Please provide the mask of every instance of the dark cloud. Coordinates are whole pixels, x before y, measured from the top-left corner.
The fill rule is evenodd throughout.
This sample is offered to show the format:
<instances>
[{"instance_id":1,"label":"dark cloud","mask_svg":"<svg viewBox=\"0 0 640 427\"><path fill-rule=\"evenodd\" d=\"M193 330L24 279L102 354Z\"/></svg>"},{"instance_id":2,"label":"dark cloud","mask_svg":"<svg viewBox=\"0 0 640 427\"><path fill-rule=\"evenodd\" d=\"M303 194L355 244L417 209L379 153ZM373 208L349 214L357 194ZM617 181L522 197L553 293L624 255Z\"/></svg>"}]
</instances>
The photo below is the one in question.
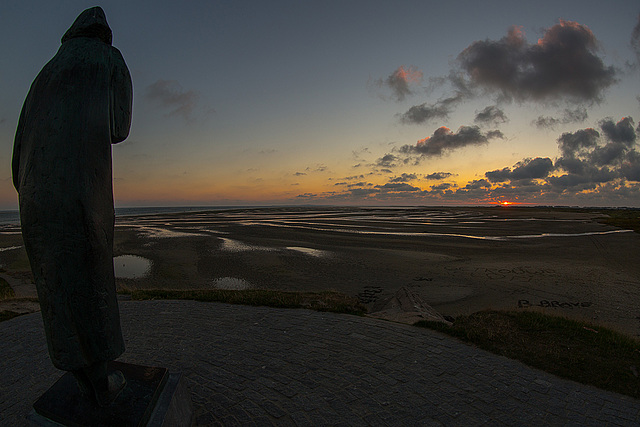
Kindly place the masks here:
<instances>
[{"instance_id":1,"label":"dark cloud","mask_svg":"<svg viewBox=\"0 0 640 427\"><path fill-rule=\"evenodd\" d=\"M399 151L404 154L416 154L427 157L440 156L445 152L471 145L480 145L488 143L489 139L501 137L502 133L498 131L491 131L483 134L478 126L461 126L455 134L448 128L443 126L437 129L433 135L422 140L418 141L416 145L405 145L399 148Z\"/></svg>"},{"instance_id":2,"label":"dark cloud","mask_svg":"<svg viewBox=\"0 0 640 427\"><path fill-rule=\"evenodd\" d=\"M624 144L611 142L601 147L595 147L589 156L589 160L595 165L599 166L612 165L622 160L626 154L627 148Z\"/></svg>"},{"instance_id":3,"label":"dark cloud","mask_svg":"<svg viewBox=\"0 0 640 427\"><path fill-rule=\"evenodd\" d=\"M640 15L639 13L637 19L638 21L633 30L630 43L636 54L638 58L638 61L640 61Z\"/></svg>"},{"instance_id":4,"label":"dark cloud","mask_svg":"<svg viewBox=\"0 0 640 427\"><path fill-rule=\"evenodd\" d=\"M637 171L637 162L638 154L633 147L637 140L637 134L632 117L625 117L616 123L611 119L605 119L600 122L601 134L593 129L585 129L572 133L564 133L558 140L558 145L563 156L556 160L555 167L560 170L567 172L565 175L550 177L548 181L554 188L563 190L570 189L582 191L595 188L601 184L611 182L622 177L632 181L638 178ZM601 139L604 139L605 144L601 146Z\"/></svg>"},{"instance_id":5,"label":"dark cloud","mask_svg":"<svg viewBox=\"0 0 640 427\"><path fill-rule=\"evenodd\" d=\"M448 183L440 183L442 184L435 185L431 187L431 190L434 191L444 191L450 189L452 186L452 184Z\"/></svg>"},{"instance_id":6,"label":"dark cloud","mask_svg":"<svg viewBox=\"0 0 640 427\"><path fill-rule=\"evenodd\" d=\"M426 180L443 180L448 178L454 175L454 174L447 172L435 172L437 173L432 173L425 176Z\"/></svg>"},{"instance_id":7,"label":"dark cloud","mask_svg":"<svg viewBox=\"0 0 640 427\"><path fill-rule=\"evenodd\" d=\"M322 164L318 164L312 167L313 166L310 166L305 168L306 171L315 172L324 172L327 170L327 166Z\"/></svg>"},{"instance_id":8,"label":"dark cloud","mask_svg":"<svg viewBox=\"0 0 640 427\"><path fill-rule=\"evenodd\" d=\"M396 166L395 162L398 160L398 157L392 154L389 153L384 155L384 156L376 160L376 166L379 166L388 168Z\"/></svg>"},{"instance_id":9,"label":"dark cloud","mask_svg":"<svg viewBox=\"0 0 640 427\"><path fill-rule=\"evenodd\" d=\"M559 124L561 123L561 119L556 118L548 116L538 116L538 118L532 121L532 125L533 125L539 128L553 128Z\"/></svg>"},{"instance_id":10,"label":"dark cloud","mask_svg":"<svg viewBox=\"0 0 640 427\"><path fill-rule=\"evenodd\" d=\"M307 175L306 173L302 172L296 172L295 171L294 176L302 176Z\"/></svg>"},{"instance_id":11,"label":"dark cloud","mask_svg":"<svg viewBox=\"0 0 640 427\"><path fill-rule=\"evenodd\" d=\"M498 138L499 139L503 139L505 138L503 133L499 130L491 130L486 133L486 137L489 139L494 139Z\"/></svg>"},{"instance_id":12,"label":"dark cloud","mask_svg":"<svg viewBox=\"0 0 640 427\"><path fill-rule=\"evenodd\" d=\"M588 117L588 111L584 108L577 108L572 110L570 109L565 109L561 117L540 116L532 122L532 126L533 125L539 128L553 128L561 124L567 124L571 123L584 122Z\"/></svg>"},{"instance_id":13,"label":"dark cloud","mask_svg":"<svg viewBox=\"0 0 640 427\"><path fill-rule=\"evenodd\" d=\"M484 124L492 124L496 125L498 124L507 122L508 120L503 110L494 105L492 106L488 106L481 111L477 113L474 122Z\"/></svg>"},{"instance_id":14,"label":"dark cloud","mask_svg":"<svg viewBox=\"0 0 640 427\"><path fill-rule=\"evenodd\" d=\"M573 110L569 109L565 109L561 121L566 124L569 123L575 123L584 122L588 117L588 111L584 108L577 108Z\"/></svg>"},{"instance_id":15,"label":"dark cloud","mask_svg":"<svg viewBox=\"0 0 640 427\"><path fill-rule=\"evenodd\" d=\"M628 180L633 181L640 181L640 153L634 150L629 153L626 158L621 167L621 172L622 176Z\"/></svg>"},{"instance_id":16,"label":"dark cloud","mask_svg":"<svg viewBox=\"0 0 640 427\"><path fill-rule=\"evenodd\" d=\"M513 169L506 167L502 169L486 172L485 177L492 182L501 182L523 180L541 179L546 177L553 171L554 167L553 163L550 158L538 158L532 159L526 159L514 165Z\"/></svg>"},{"instance_id":17,"label":"dark cloud","mask_svg":"<svg viewBox=\"0 0 640 427\"><path fill-rule=\"evenodd\" d=\"M192 90L186 92L176 80L159 80L148 86L145 94L146 98L172 111L167 116L179 115L187 120L191 120L191 115L197 104L199 94Z\"/></svg>"},{"instance_id":18,"label":"dark cloud","mask_svg":"<svg viewBox=\"0 0 640 427\"><path fill-rule=\"evenodd\" d=\"M553 176L548 178L549 184L557 190L573 189L575 191L594 190L599 184L612 181L619 177L617 173L607 168L597 168L589 166L580 174L575 174L571 173L559 176Z\"/></svg>"},{"instance_id":19,"label":"dark cloud","mask_svg":"<svg viewBox=\"0 0 640 427\"><path fill-rule=\"evenodd\" d=\"M374 187L382 192L411 192L422 191L420 188L412 186L407 183L392 183L390 182L383 185L378 185Z\"/></svg>"},{"instance_id":20,"label":"dark cloud","mask_svg":"<svg viewBox=\"0 0 640 427\"><path fill-rule=\"evenodd\" d=\"M624 144L625 146L630 147L635 143L637 138L633 120L631 117L625 117L616 123L610 118L601 121L600 124L602 130L606 136L611 142Z\"/></svg>"},{"instance_id":21,"label":"dark cloud","mask_svg":"<svg viewBox=\"0 0 640 427\"><path fill-rule=\"evenodd\" d=\"M474 180L468 183L463 189L468 190L475 190L480 189L491 188L492 184L488 181L484 179L479 179L481 180Z\"/></svg>"},{"instance_id":22,"label":"dark cloud","mask_svg":"<svg viewBox=\"0 0 640 427\"><path fill-rule=\"evenodd\" d=\"M463 101L462 95L458 94L458 95L440 100L433 104L424 103L419 105L413 106L407 111L399 116L400 121L405 124L420 124L427 123L435 119L440 119L447 118L451 112L453 107Z\"/></svg>"},{"instance_id":23,"label":"dark cloud","mask_svg":"<svg viewBox=\"0 0 640 427\"><path fill-rule=\"evenodd\" d=\"M511 173L511 180L532 179L546 178L553 169L553 163L550 158L541 158L539 157L534 159L528 159L517 163Z\"/></svg>"},{"instance_id":24,"label":"dark cloud","mask_svg":"<svg viewBox=\"0 0 640 427\"><path fill-rule=\"evenodd\" d=\"M364 181L360 181L362 182L359 182L347 185L348 188L363 187L370 186L374 185L372 184Z\"/></svg>"},{"instance_id":25,"label":"dark cloud","mask_svg":"<svg viewBox=\"0 0 640 427\"><path fill-rule=\"evenodd\" d=\"M406 68L402 65L391 74L391 75L384 79L379 79L374 82L379 87L387 87L391 89L394 99L398 101L404 100L406 96L410 96L413 92L410 88L410 84L418 84L422 81L423 75L420 70L413 66Z\"/></svg>"},{"instance_id":26,"label":"dark cloud","mask_svg":"<svg viewBox=\"0 0 640 427\"><path fill-rule=\"evenodd\" d=\"M510 180L511 168L506 167L498 170L489 171L485 173L485 177L491 182L496 183L501 182L505 182Z\"/></svg>"},{"instance_id":27,"label":"dark cloud","mask_svg":"<svg viewBox=\"0 0 640 427\"><path fill-rule=\"evenodd\" d=\"M572 132L563 133L558 139L558 143L561 153L565 156L574 157L578 151L597 146L599 136L600 136L599 132L592 128L587 128L571 133Z\"/></svg>"},{"instance_id":28,"label":"dark cloud","mask_svg":"<svg viewBox=\"0 0 640 427\"><path fill-rule=\"evenodd\" d=\"M503 99L544 101L549 100L560 99L566 96L578 101L592 102L601 100L603 91L616 81L616 71L612 66L606 66L597 54L598 41L589 28L576 22L560 20L559 23L546 30L542 38L535 44L529 44L520 28L515 26L510 28L506 36L497 41L487 40L474 42L458 56L458 64L471 85L490 90L499 90Z\"/></svg>"},{"instance_id":29,"label":"dark cloud","mask_svg":"<svg viewBox=\"0 0 640 427\"><path fill-rule=\"evenodd\" d=\"M345 180L350 180L363 179L364 177L364 175L360 174L362 175L358 175L348 176L340 179Z\"/></svg>"},{"instance_id":30,"label":"dark cloud","mask_svg":"<svg viewBox=\"0 0 640 427\"><path fill-rule=\"evenodd\" d=\"M368 196L372 194L378 193L379 191L378 189L366 188L354 188L349 190L349 192L352 196L357 197L363 197Z\"/></svg>"},{"instance_id":31,"label":"dark cloud","mask_svg":"<svg viewBox=\"0 0 640 427\"><path fill-rule=\"evenodd\" d=\"M400 176L397 176L390 179L389 182L405 182L417 179L417 175L415 174L410 174L404 173Z\"/></svg>"}]
</instances>

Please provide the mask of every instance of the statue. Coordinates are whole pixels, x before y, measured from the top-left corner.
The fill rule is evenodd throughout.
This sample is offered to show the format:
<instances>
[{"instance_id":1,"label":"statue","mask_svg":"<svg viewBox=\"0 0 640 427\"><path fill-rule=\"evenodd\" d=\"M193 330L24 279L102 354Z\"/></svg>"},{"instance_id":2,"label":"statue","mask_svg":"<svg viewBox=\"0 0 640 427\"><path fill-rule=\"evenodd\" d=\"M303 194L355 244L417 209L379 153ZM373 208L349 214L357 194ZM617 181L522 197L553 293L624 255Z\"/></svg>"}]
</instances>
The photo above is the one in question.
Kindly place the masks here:
<instances>
[{"instance_id":1,"label":"statue","mask_svg":"<svg viewBox=\"0 0 640 427\"><path fill-rule=\"evenodd\" d=\"M124 388L126 381L121 371L108 372L107 362L114 360L124 352L113 269L114 210L112 184L111 145L123 141L128 135L131 121L132 87L130 75L121 53L112 46L112 34L103 11L99 6L83 11L62 38L62 45L51 61L47 63L33 82L22 109L15 137L12 165L13 183L19 194L20 215L23 238L36 284L50 357L54 365L59 369L72 372L83 395L104 408L113 402Z\"/></svg>"}]
</instances>

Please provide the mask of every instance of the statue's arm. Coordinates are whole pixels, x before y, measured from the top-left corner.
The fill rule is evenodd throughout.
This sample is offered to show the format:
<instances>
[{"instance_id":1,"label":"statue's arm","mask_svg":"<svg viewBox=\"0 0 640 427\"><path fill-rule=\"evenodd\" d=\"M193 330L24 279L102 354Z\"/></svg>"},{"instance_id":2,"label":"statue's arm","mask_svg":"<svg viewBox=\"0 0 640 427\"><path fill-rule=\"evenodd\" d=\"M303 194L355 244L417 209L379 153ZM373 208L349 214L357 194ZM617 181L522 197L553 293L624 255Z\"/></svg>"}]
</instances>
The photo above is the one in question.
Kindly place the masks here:
<instances>
[{"instance_id":1,"label":"statue's arm","mask_svg":"<svg viewBox=\"0 0 640 427\"><path fill-rule=\"evenodd\" d=\"M123 57L117 49L113 48L114 65L111 86L111 102L110 106L111 120L111 141L113 144L121 142L127 138L131 124L132 104L133 91L131 77Z\"/></svg>"}]
</instances>

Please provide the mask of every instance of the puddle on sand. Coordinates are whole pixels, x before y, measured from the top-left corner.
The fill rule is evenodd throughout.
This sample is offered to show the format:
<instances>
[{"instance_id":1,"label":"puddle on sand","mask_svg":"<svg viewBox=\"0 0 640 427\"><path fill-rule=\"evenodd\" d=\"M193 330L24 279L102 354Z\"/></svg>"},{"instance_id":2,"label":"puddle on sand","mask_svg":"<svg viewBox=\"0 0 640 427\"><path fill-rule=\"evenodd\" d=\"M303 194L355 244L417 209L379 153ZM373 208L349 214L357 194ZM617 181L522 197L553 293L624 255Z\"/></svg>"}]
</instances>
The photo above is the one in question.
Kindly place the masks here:
<instances>
[{"instance_id":1,"label":"puddle on sand","mask_svg":"<svg viewBox=\"0 0 640 427\"><path fill-rule=\"evenodd\" d=\"M253 285L249 282L243 279L231 277L220 277L222 278L217 278L212 281L211 284L215 289L234 290L243 290L252 289Z\"/></svg>"},{"instance_id":2,"label":"puddle on sand","mask_svg":"<svg viewBox=\"0 0 640 427\"><path fill-rule=\"evenodd\" d=\"M141 278L149 274L151 267L151 261L148 259L143 257L132 255L124 255L113 258L114 264L115 277L119 278L134 279Z\"/></svg>"},{"instance_id":3,"label":"puddle on sand","mask_svg":"<svg viewBox=\"0 0 640 427\"><path fill-rule=\"evenodd\" d=\"M321 250L303 247L287 247L284 249L300 252L305 254L308 255L316 257L325 257L329 255L329 252Z\"/></svg>"},{"instance_id":4,"label":"puddle on sand","mask_svg":"<svg viewBox=\"0 0 640 427\"><path fill-rule=\"evenodd\" d=\"M274 249L267 247L261 246L257 246L246 244L240 241L227 238L218 237L222 240L222 244L220 247L221 250L230 252L234 252L253 251L253 250L260 251L271 251Z\"/></svg>"}]
</instances>

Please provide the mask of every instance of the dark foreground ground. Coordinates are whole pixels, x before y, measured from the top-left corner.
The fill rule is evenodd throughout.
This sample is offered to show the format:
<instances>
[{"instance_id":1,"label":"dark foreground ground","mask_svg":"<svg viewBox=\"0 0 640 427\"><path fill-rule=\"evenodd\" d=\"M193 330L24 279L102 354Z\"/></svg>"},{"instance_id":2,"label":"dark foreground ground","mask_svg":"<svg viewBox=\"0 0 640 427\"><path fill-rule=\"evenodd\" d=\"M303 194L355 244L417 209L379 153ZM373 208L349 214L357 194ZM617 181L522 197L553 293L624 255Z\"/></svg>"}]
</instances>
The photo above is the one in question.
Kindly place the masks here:
<instances>
[{"instance_id":1,"label":"dark foreground ground","mask_svg":"<svg viewBox=\"0 0 640 427\"><path fill-rule=\"evenodd\" d=\"M127 350L119 360L149 366L161 366L183 372L194 404L196 425L361 426L441 426L507 425L512 426L562 425L589 426L637 426L640 422L640 404L637 400L561 379L511 360L486 352L426 329L368 318L303 310L264 308L189 301L120 301L120 309ZM0 425L26 426L25 417L34 401L62 375L49 362L40 314L35 313L0 322Z\"/></svg>"}]
</instances>

